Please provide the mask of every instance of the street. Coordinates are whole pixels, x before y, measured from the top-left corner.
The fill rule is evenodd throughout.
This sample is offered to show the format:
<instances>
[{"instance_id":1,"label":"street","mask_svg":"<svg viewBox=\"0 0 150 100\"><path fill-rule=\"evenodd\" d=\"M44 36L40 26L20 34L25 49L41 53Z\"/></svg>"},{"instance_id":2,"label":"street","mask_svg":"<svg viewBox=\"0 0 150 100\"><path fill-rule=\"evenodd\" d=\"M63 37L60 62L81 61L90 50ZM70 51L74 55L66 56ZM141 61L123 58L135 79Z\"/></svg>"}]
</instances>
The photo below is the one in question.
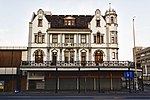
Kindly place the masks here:
<instances>
[{"instance_id":1,"label":"street","mask_svg":"<svg viewBox=\"0 0 150 100\"><path fill-rule=\"evenodd\" d=\"M101 93L99 94L74 94L76 95L70 94L63 94L45 95L39 94L41 95L28 95L30 94L24 95L0 95L0 100L106 100L104 99L111 100L123 100L121 99L126 100L144 100L142 99L146 100L150 100L150 93L129 93L121 94L123 93L119 94L121 93L117 94L109 94Z\"/></svg>"}]
</instances>

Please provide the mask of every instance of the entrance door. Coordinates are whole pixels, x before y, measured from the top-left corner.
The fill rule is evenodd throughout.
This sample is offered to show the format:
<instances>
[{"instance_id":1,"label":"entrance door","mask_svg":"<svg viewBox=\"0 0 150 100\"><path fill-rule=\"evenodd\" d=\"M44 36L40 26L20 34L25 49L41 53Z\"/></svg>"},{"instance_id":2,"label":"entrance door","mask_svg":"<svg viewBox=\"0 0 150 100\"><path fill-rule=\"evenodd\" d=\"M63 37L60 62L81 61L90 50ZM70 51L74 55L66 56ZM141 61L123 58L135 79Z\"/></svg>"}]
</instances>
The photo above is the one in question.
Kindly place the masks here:
<instances>
[{"instance_id":1,"label":"entrance door","mask_svg":"<svg viewBox=\"0 0 150 100\"><path fill-rule=\"evenodd\" d=\"M57 52L53 52L52 55L52 65L56 65L57 59Z\"/></svg>"},{"instance_id":2,"label":"entrance door","mask_svg":"<svg viewBox=\"0 0 150 100\"><path fill-rule=\"evenodd\" d=\"M100 50L96 50L95 55L95 63L102 63L103 61L103 52Z\"/></svg>"}]
</instances>

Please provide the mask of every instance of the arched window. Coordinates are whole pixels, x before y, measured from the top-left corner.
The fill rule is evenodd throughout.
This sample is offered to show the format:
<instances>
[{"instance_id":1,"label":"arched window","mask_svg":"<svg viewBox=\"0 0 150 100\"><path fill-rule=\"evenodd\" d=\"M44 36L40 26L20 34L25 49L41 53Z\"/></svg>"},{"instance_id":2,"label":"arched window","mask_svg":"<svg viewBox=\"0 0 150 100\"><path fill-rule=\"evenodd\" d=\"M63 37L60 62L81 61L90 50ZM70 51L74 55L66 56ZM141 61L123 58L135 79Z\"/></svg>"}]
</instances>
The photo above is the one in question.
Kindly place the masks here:
<instances>
[{"instance_id":1,"label":"arched window","mask_svg":"<svg viewBox=\"0 0 150 100\"><path fill-rule=\"evenodd\" d=\"M39 34L35 34L35 43L44 43L45 41L45 35L43 33L39 32L37 33Z\"/></svg>"},{"instance_id":2,"label":"arched window","mask_svg":"<svg viewBox=\"0 0 150 100\"><path fill-rule=\"evenodd\" d=\"M99 32L97 32L94 36L94 43L100 44L104 43L104 34L102 34Z\"/></svg>"},{"instance_id":3,"label":"arched window","mask_svg":"<svg viewBox=\"0 0 150 100\"><path fill-rule=\"evenodd\" d=\"M95 53L95 63L102 63L103 61L103 51L99 50L96 50Z\"/></svg>"},{"instance_id":4,"label":"arched window","mask_svg":"<svg viewBox=\"0 0 150 100\"><path fill-rule=\"evenodd\" d=\"M97 42L99 45L100 41L100 32L97 32Z\"/></svg>"},{"instance_id":5,"label":"arched window","mask_svg":"<svg viewBox=\"0 0 150 100\"><path fill-rule=\"evenodd\" d=\"M111 23L114 23L114 17L111 17Z\"/></svg>"},{"instance_id":6,"label":"arched window","mask_svg":"<svg viewBox=\"0 0 150 100\"><path fill-rule=\"evenodd\" d=\"M41 50L37 50L33 53L35 53L35 63L43 63L43 58L44 52Z\"/></svg>"}]
</instances>

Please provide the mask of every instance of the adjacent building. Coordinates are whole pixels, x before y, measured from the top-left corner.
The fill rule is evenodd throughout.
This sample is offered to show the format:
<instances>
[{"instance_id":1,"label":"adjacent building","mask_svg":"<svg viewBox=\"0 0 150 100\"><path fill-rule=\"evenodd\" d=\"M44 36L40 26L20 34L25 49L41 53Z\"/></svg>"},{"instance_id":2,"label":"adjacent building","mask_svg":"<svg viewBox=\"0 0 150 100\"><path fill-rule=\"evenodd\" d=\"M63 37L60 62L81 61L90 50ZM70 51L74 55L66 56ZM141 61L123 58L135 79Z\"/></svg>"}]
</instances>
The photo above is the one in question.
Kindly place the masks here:
<instances>
[{"instance_id":1,"label":"adjacent building","mask_svg":"<svg viewBox=\"0 0 150 100\"><path fill-rule=\"evenodd\" d=\"M146 83L149 82L150 84L150 47L145 48L141 47L140 46L140 50L136 51L136 55L137 63L138 63L142 66L143 70L143 78Z\"/></svg>"},{"instance_id":2,"label":"adjacent building","mask_svg":"<svg viewBox=\"0 0 150 100\"><path fill-rule=\"evenodd\" d=\"M24 83L21 84L21 80L26 79L25 77L21 77L20 69L20 65L23 58L24 59L25 56L26 58L27 48L25 47L20 47L14 46L16 47L10 46L1 46L0 49L0 91L14 92L15 89L22 90L26 90L22 88L27 88L23 86Z\"/></svg>"}]
</instances>

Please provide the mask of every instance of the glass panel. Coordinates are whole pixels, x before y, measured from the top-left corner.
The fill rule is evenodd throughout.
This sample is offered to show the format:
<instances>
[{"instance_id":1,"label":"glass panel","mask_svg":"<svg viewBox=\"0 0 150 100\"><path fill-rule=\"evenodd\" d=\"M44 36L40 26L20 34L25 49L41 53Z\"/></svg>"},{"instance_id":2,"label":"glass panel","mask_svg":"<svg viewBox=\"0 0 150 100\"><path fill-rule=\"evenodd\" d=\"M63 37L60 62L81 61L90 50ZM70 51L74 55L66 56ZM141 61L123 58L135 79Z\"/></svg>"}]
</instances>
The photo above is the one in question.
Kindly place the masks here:
<instances>
[{"instance_id":1,"label":"glass panel","mask_svg":"<svg viewBox=\"0 0 150 100\"><path fill-rule=\"evenodd\" d=\"M70 43L74 43L74 35L70 35Z\"/></svg>"},{"instance_id":2,"label":"glass panel","mask_svg":"<svg viewBox=\"0 0 150 100\"><path fill-rule=\"evenodd\" d=\"M58 39L58 35L57 34L53 34L52 37L52 41L53 43L57 43Z\"/></svg>"},{"instance_id":3,"label":"glass panel","mask_svg":"<svg viewBox=\"0 0 150 100\"><path fill-rule=\"evenodd\" d=\"M67 35L69 34L65 35L65 43L69 43L69 35Z\"/></svg>"},{"instance_id":4,"label":"glass panel","mask_svg":"<svg viewBox=\"0 0 150 100\"><path fill-rule=\"evenodd\" d=\"M43 52L41 50L37 50L36 52L35 50L35 63L43 63Z\"/></svg>"},{"instance_id":5,"label":"glass panel","mask_svg":"<svg viewBox=\"0 0 150 100\"><path fill-rule=\"evenodd\" d=\"M39 19L38 22L38 27L42 27L42 19Z\"/></svg>"},{"instance_id":6,"label":"glass panel","mask_svg":"<svg viewBox=\"0 0 150 100\"><path fill-rule=\"evenodd\" d=\"M96 26L99 27L100 27L100 20L96 20Z\"/></svg>"},{"instance_id":7,"label":"glass panel","mask_svg":"<svg viewBox=\"0 0 150 100\"><path fill-rule=\"evenodd\" d=\"M65 63L68 63L69 59L69 52L67 51L65 51Z\"/></svg>"},{"instance_id":8,"label":"glass panel","mask_svg":"<svg viewBox=\"0 0 150 100\"><path fill-rule=\"evenodd\" d=\"M70 63L73 63L74 61L74 52L72 50L70 53Z\"/></svg>"},{"instance_id":9,"label":"glass panel","mask_svg":"<svg viewBox=\"0 0 150 100\"><path fill-rule=\"evenodd\" d=\"M81 37L81 43L86 43L86 35L82 34Z\"/></svg>"},{"instance_id":10,"label":"glass panel","mask_svg":"<svg viewBox=\"0 0 150 100\"><path fill-rule=\"evenodd\" d=\"M100 35L97 35L97 43L100 43Z\"/></svg>"},{"instance_id":11,"label":"glass panel","mask_svg":"<svg viewBox=\"0 0 150 100\"><path fill-rule=\"evenodd\" d=\"M104 43L104 40L102 35L101 38L101 43Z\"/></svg>"},{"instance_id":12,"label":"glass panel","mask_svg":"<svg viewBox=\"0 0 150 100\"><path fill-rule=\"evenodd\" d=\"M38 43L38 35L35 35L35 43Z\"/></svg>"},{"instance_id":13,"label":"glass panel","mask_svg":"<svg viewBox=\"0 0 150 100\"><path fill-rule=\"evenodd\" d=\"M46 42L45 41L45 35L42 35L42 43Z\"/></svg>"},{"instance_id":14,"label":"glass panel","mask_svg":"<svg viewBox=\"0 0 150 100\"><path fill-rule=\"evenodd\" d=\"M94 36L94 43L96 43L96 36Z\"/></svg>"}]
</instances>

